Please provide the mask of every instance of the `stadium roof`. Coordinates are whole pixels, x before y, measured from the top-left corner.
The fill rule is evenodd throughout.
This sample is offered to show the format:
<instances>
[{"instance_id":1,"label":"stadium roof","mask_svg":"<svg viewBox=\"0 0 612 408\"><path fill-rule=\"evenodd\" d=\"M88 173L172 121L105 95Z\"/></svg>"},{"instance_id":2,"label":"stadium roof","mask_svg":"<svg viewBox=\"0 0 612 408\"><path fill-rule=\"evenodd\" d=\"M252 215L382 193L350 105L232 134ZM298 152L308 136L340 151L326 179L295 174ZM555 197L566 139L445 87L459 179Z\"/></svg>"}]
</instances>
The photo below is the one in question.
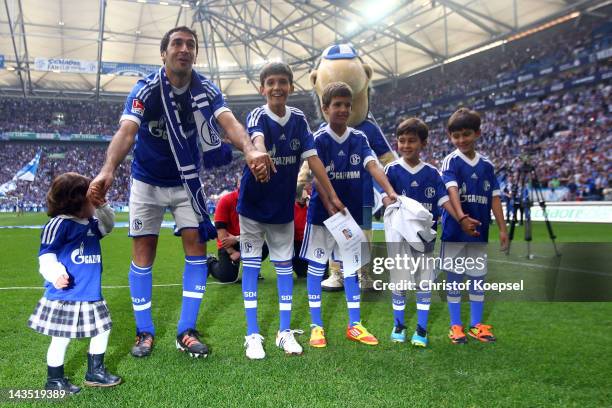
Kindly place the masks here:
<instances>
[{"instance_id":1,"label":"stadium roof","mask_svg":"<svg viewBox=\"0 0 612 408\"><path fill-rule=\"evenodd\" d=\"M295 72L297 91L311 90L307 75L324 49L334 42L351 42L374 70L374 80L392 79L444 62L464 53L576 11L586 11L605 2L598 0L435 0L389 1L382 0L338 1L303 0L299 1L259 0L246 1L206 0L5 0L0 12L0 56L4 56L4 68L0 70L0 95L97 96L110 97L128 93L135 81L135 77L113 74L111 62L159 65L159 42L164 32L177 25L188 25L199 33L198 69L215 80L227 95L256 94L257 71L264 62L282 59L290 64ZM145 69L137 66L124 66L124 71ZM50 59L68 59L73 61L50 61ZM70 69L81 70L76 73L65 72Z\"/></svg>"}]
</instances>

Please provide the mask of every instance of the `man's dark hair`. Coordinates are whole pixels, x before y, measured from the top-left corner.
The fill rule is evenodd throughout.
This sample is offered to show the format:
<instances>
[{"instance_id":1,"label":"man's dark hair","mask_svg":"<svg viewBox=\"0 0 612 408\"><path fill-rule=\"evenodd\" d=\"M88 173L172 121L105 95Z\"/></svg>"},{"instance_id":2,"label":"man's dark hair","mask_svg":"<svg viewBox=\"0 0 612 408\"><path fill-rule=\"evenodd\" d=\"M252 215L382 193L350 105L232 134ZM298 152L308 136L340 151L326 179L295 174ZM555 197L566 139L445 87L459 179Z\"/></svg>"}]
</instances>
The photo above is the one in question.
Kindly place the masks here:
<instances>
[{"instance_id":1,"label":"man's dark hair","mask_svg":"<svg viewBox=\"0 0 612 408\"><path fill-rule=\"evenodd\" d=\"M289 83L291 85L293 85L293 73L289 65L283 62L270 62L265 65L262 69L260 73L260 83L262 87L265 82L266 78L272 75L284 75L288 77Z\"/></svg>"},{"instance_id":2,"label":"man's dark hair","mask_svg":"<svg viewBox=\"0 0 612 408\"><path fill-rule=\"evenodd\" d=\"M173 33L178 32L185 32L190 34L194 37L195 41L196 49L196 55L198 52L198 40L197 33L193 30L186 26L180 26L172 29L165 33L161 40L160 47L160 54L167 50L168 44L169 46L170 37Z\"/></svg>"},{"instance_id":3,"label":"man's dark hair","mask_svg":"<svg viewBox=\"0 0 612 408\"><path fill-rule=\"evenodd\" d=\"M462 107L452 114L449 119L447 128L450 133L467 129L477 132L480 130L481 120L480 116L477 112L464 107Z\"/></svg>"},{"instance_id":4,"label":"man's dark hair","mask_svg":"<svg viewBox=\"0 0 612 408\"><path fill-rule=\"evenodd\" d=\"M332 82L324 87L322 98L322 103L323 107L329 107L333 98L336 97L348 97L352 98L353 96L351 88L347 84L343 82Z\"/></svg>"},{"instance_id":5,"label":"man's dark hair","mask_svg":"<svg viewBox=\"0 0 612 408\"><path fill-rule=\"evenodd\" d=\"M423 143L428 139L428 126L421 120L415 117L411 117L402 121L398 126L396 132L396 136L412 134L416 134Z\"/></svg>"},{"instance_id":6,"label":"man's dark hair","mask_svg":"<svg viewBox=\"0 0 612 408\"><path fill-rule=\"evenodd\" d=\"M77 173L72 172L68 172L55 177L46 196L47 208L47 213L50 217L54 217L58 215L75 215L80 212L87 200L86 196L90 183L90 179Z\"/></svg>"}]
</instances>

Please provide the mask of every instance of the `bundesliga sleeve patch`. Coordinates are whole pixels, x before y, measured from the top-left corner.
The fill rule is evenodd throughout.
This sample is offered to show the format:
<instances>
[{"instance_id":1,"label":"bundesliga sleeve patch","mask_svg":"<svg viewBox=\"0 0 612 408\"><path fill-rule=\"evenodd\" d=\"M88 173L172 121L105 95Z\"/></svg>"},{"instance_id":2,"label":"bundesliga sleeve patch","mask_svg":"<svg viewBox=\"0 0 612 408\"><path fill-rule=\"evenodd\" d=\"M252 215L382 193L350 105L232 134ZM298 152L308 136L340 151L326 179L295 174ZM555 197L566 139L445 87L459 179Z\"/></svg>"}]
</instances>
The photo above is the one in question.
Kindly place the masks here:
<instances>
[{"instance_id":1,"label":"bundesliga sleeve patch","mask_svg":"<svg viewBox=\"0 0 612 408\"><path fill-rule=\"evenodd\" d=\"M140 115L142 116L144 113L144 104L141 100L137 99L133 99L132 104L131 112L135 114Z\"/></svg>"}]
</instances>

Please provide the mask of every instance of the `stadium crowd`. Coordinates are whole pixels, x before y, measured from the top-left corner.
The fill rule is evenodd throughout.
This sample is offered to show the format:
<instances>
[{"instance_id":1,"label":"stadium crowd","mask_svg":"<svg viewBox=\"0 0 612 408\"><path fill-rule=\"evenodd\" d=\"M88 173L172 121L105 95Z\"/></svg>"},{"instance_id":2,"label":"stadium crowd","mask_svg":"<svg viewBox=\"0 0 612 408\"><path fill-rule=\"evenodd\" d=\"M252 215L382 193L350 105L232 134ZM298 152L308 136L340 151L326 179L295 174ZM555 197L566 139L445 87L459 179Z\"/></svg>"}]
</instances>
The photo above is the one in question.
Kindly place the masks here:
<instances>
[{"instance_id":1,"label":"stadium crowd","mask_svg":"<svg viewBox=\"0 0 612 408\"><path fill-rule=\"evenodd\" d=\"M595 87L589 87L556 94L508 107L484 112L481 138L479 142L479 150L484 152L495 164L500 174L516 175L523 162L528 161L535 167L538 178L543 187L567 186L570 192L565 200L601 200L610 182L609 178L612 160L611 106L612 86L601 84ZM452 149L444 128L444 122L438 122L432 128L426 155L428 161L437 166Z\"/></svg>"},{"instance_id":2,"label":"stadium crowd","mask_svg":"<svg viewBox=\"0 0 612 408\"><path fill-rule=\"evenodd\" d=\"M609 179L612 147L611 110L612 85L601 84L596 86L580 88L489 111L483 113L482 137L479 143L479 150L485 152L496 165L501 174L516 174L524 159L529 159L536 168L538 177L544 187L567 186L570 192L564 199L594 200L603 198L604 191L609 185ZM91 177L95 175L103 161L106 148L106 144L68 144L64 143L2 142L0 146L0 183L6 182L41 149L43 153L35 183L19 181L17 190L10 194L19 196L24 202L42 204L52 178L57 174L68 171L75 171ZM211 170L202 171L202 179L206 187L206 194L215 198L223 192L232 190L237 176L241 173L244 163L242 159L236 159L228 165ZM444 121L431 124L430 138L424 159L439 167L442 159L453 149L444 130ZM130 172L130 164L126 162L119 169L116 180L108 198L115 203L127 203ZM394 144L394 138L390 135L389 140Z\"/></svg>"},{"instance_id":3,"label":"stadium crowd","mask_svg":"<svg viewBox=\"0 0 612 408\"><path fill-rule=\"evenodd\" d=\"M117 121L120 116L123 106L114 102L102 102L95 104L91 101L81 100L22 99L10 98L1 98L0 103L0 132L27 132L73 134L113 135L117 127Z\"/></svg>"},{"instance_id":4,"label":"stadium crowd","mask_svg":"<svg viewBox=\"0 0 612 408\"><path fill-rule=\"evenodd\" d=\"M480 53L401 80L397 84L389 83L378 88L372 94L373 105L383 105L392 100L397 110L422 103L453 95L466 93L505 79L514 74L525 73L543 66L553 64L558 66L609 46L610 36L602 27L600 21L583 20L577 27L573 21L560 24L531 36L527 36ZM407 88L411 92L404 92Z\"/></svg>"},{"instance_id":5,"label":"stadium crowd","mask_svg":"<svg viewBox=\"0 0 612 408\"><path fill-rule=\"evenodd\" d=\"M496 164L502 178L516 173L524 159L531 160L543 185L553 188L564 185L569 191L564 200L595 200L604 198L605 191L609 191L612 142L610 101L612 85L605 81L537 97L483 111L482 137L478 147ZM561 64L610 45L610 34L586 21L575 27L573 23L565 23L539 33L402 80L375 88L371 95L371 109L393 146L395 126L410 106L466 92L549 63ZM5 132L72 133L111 135L115 132L123 106L121 102L104 102L2 98L0 102L0 136ZM43 153L35 183L19 181L16 190L8 194L32 205L42 205L52 177L63 172L74 171L91 177L96 174L104 160L106 145L97 143L17 142L0 141L0 184L5 183L41 149ZM538 89L595 73L610 73L610 58L489 92L410 112L429 123L431 132L425 160L439 167L441 159L453 149L444 131L444 112L453 111L459 104L472 106ZM216 199L222 192L232 190L237 176L242 172L243 160L237 159L227 166L201 172L207 195ZM131 164L127 162L120 167L108 199L115 203L127 203ZM314 128L320 122L315 105L308 95L300 95L289 103L303 110ZM228 100L238 119L244 124L248 112L262 101L249 103L234 101Z\"/></svg>"}]
</instances>

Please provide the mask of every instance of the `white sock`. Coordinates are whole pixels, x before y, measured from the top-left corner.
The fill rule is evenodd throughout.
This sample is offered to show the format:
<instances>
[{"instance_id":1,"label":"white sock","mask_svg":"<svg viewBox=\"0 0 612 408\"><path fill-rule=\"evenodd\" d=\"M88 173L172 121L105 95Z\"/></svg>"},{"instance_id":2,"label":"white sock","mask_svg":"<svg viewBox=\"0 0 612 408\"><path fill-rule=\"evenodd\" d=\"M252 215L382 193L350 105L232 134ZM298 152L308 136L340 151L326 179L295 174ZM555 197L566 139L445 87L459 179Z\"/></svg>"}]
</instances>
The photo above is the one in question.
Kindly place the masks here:
<instances>
[{"instance_id":1,"label":"white sock","mask_svg":"<svg viewBox=\"0 0 612 408\"><path fill-rule=\"evenodd\" d=\"M64 364L65 353L68 345L70 341L70 338L60 337L52 337L50 345L48 349L47 356L47 365L53 367L58 367Z\"/></svg>"},{"instance_id":2,"label":"white sock","mask_svg":"<svg viewBox=\"0 0 612 408\"><path fill-rule=\"evenodd\" d=\"M105 353L110 333L110 329L106 331L101 333L91 338L90 342L89 351L90 354L96 355Z\"/></svg>"}]
</instances>

